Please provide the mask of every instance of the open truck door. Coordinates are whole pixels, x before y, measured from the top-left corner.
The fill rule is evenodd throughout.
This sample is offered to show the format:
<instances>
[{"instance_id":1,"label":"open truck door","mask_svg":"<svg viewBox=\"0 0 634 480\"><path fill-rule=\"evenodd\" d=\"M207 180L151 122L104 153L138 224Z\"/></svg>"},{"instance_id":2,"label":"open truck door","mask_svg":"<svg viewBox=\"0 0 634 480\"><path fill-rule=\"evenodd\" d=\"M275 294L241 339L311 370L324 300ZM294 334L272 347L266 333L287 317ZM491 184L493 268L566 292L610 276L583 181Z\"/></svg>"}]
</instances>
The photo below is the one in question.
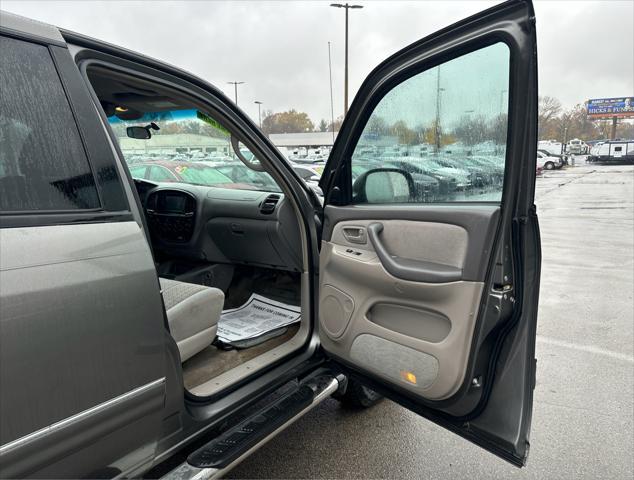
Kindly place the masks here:
<instances>
[{"instance_id":1,"label":"open truck door","mask_svg":"<svg viewBox=\"0 0 634 480\"><path fill-rule=\"evenodd\" d=\"M319 329L322 347L351 377L518 466L524 465L528 452L536 364L535 347L540 268L540 236L534 202L537 112L537 66L534 10L529 0L505 2L442 30L403 49L380 64L363 83L338 136L320 184L326 196L320 262Z\"/></svg>"}]
</instances>

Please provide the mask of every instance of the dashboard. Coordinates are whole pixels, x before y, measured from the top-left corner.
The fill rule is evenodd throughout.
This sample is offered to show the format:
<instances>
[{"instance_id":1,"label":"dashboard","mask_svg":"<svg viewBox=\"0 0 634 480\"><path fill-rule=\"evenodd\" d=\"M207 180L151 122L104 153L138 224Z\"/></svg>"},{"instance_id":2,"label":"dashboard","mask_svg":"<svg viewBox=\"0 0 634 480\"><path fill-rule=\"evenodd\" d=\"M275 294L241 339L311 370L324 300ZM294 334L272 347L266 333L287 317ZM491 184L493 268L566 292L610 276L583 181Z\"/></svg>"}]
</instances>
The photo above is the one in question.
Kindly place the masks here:
<instances>
[{"instance_id":1,"label":"dashboard","mask_svg":"<svg viewBox=\"0 0 634 480\"><path fill-rule=\"evenodd\" d=\"M164 190L158 190L147 197L145 208L146 216L150 230L153 235L164 241L172 243L188 243L192 238L194 233L197 201L193 194L177 190L166 189Z\"/></svg>"},{"instance_id":2,"label":"dashboard","mask_svg":"<svg viewBox=\"0 0 634 480\"><path fill-rule=\"evenodd\" d=\"M302 271L301 240L297 218L289 201L280 193L199 186L181 183L158 183L134 179L146 217L154 250L166 256L217 263L252 265L290 271Z\"/></svg>"}]
</instances>

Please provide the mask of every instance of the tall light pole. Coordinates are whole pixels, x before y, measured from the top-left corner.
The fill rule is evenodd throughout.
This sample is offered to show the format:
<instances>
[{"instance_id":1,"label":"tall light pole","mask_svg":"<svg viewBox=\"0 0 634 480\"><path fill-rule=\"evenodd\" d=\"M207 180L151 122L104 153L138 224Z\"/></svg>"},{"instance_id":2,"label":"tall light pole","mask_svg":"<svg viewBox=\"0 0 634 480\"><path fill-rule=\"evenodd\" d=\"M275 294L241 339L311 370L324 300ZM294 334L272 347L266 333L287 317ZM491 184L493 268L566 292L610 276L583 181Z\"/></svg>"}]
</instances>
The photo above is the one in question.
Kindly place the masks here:
<instances>
[{"instance_id":1,"label":"tall light pole","mask_svg":"<svg viewBox=\"0 0 634 480\"><path fill-rule=\"evenodd\" d=\"M347 3L343 4L338 3L334 3L329 6L337 8L345 8L345 68L344 91L344 118L346 114L347 116L348 108L348 44L348 9L360 9L364 7L361 5L352 5Z\"/></svg>"},{"instance_id":2,"label":"tall light pole","mask_svg":"<svg viewBox=\"0 0 634 480\"><path fill-rule=\"evenodd\" d=\"M331 128L332 132L333 144L334 146L335 136L334 111L333 95L332 80L331 56L331 44L332 43L328 42L328 52L329 68L330 88L330 92L331 114Z\"/></svg>"},{"instance_id":3,"label":"tall light pole","mask_svg":"<svg viewBox=\"0 0 634 480\"><path fill-rule=\"evenodd\" d=\"M262 128L261 111L261 105L264 103L260 101L255 101L254 103L258 105L258 111L259 125L260 129Z\"/></svg>"},{"instance_id":4,"label":"tall light pole","mask_svg":"<svg viewBox=\"0 0 634 480\"><path fill-rule=\"evenodd\" d=\"M237 89L238 85L246 83L242 81L234 81L232 82L226 82L229 84L233 84L234 86L235 98L235 102L237 106L238 104L238 91Z\"/></svg>"},{"instance_id":5,"label":"tall light pole","mask_svg":"<svg viewBox=\"0 0 634 480\"><path fill-rule=\"evenodd\" d=\"M437 90L436 109L435 132L435 150L437 154L440 151L441 145L440 114L441 116L441 93L446 90L440 87L440 66L437 67Z\"/></svg>"}]
</instances>

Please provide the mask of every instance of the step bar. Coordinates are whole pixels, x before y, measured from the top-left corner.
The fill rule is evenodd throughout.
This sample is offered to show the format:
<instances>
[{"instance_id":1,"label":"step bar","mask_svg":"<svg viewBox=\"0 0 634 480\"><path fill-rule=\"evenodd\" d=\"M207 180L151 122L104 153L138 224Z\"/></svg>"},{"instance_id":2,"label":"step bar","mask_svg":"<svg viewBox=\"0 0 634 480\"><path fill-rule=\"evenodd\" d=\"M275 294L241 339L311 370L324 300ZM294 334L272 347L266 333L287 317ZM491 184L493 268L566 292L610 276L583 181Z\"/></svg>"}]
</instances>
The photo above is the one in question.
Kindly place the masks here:
<instances>
[{"instance_id":1,"label":"step bar","mask_svg":"<svg viewBox=\"0 0 634 480\"><path fill-rule=\"evenodd\" d=\"M263 445L345 385L346 381L345 376L320 375L305 382L271 405L266 407L189 455L187 461L160 478L167 480L203 480L220 478Z\"/></svg>"}]
</instances>

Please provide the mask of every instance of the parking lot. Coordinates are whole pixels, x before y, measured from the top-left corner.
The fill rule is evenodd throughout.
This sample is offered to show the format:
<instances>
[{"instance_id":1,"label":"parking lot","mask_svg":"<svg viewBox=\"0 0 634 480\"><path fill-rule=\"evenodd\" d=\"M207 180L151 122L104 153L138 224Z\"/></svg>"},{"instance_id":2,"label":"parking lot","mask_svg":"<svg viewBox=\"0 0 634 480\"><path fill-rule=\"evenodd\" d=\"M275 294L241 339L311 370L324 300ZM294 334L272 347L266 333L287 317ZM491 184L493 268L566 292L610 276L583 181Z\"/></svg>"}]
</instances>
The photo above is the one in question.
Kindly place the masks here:
<instances>
[{"instance_id":1,"label":"parking lot","mask_svg":"<svg viewBox=\"0 0 634 480\"><path fill-rule=\"evenodd\" d=\"M634 166L581 165L548 173L537 180L537 203L541 229L543 255L537 348L538 368L531 440L532 447L528 465L520 471L458 437L388 401L363 412L342 409L334 399L326 401L231 472L233 478L513 478L630 478L633 470L634 416L633 294L631 287L634 281Z\"/></svg>"}]
</instances>

